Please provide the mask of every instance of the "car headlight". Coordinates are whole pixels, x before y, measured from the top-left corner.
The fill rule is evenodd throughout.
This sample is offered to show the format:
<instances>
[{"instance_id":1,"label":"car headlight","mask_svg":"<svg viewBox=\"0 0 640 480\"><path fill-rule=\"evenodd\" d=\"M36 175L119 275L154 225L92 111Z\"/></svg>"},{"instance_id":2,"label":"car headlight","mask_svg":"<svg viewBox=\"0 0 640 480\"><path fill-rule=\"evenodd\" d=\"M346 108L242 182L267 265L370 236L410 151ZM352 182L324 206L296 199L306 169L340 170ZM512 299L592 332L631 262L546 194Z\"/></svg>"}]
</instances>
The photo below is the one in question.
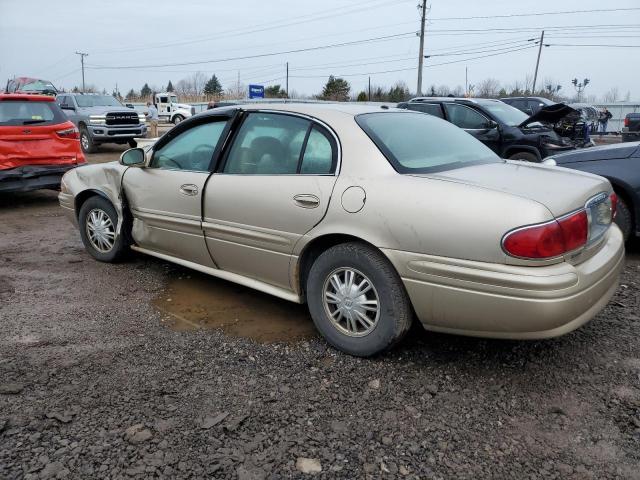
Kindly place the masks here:
<instances>
[{"instance_id":1,"label":"car headlight","mask_svg":"<svg viewBox=\"0 0 640 480\"><path fill-rule=\"evenodd\" d=\"M99 125L103 125L107 122L105 116L101 115L90 115L89 119L89 123L92 124Z\"/></svg>"},{"instance_id":2,"label":"car headlight","mask_svg":"<svg viewBox=\"0 0 640 480\"><path fill-rule=\"evenodd\" d=\"M547 157L549 158L544 159L542 163L546 165L555 166L557 166L557 164L556 160L552 157Z\"/></svg>"}]
</instances>

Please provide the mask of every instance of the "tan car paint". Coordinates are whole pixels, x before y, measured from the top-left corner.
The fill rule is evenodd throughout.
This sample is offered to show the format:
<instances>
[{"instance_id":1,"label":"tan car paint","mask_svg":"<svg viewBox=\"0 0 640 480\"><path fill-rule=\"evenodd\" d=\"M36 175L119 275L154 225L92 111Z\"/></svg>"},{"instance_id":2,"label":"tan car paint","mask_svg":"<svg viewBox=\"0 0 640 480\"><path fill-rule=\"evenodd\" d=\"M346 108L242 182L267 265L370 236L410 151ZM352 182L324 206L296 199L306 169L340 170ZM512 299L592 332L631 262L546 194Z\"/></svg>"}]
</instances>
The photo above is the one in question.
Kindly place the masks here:
<instances>
[{"instance_id":1,"label":"tan car paint","mask_svg":"<svg viewBox=\"0 0 640 480\"><path fill-rule=\"evenodd\" d=\"M182 224L173 220L172 232L157 228L157 244L137 245L134 249L297 302L304 301L299 280L299 262L309 245L327 235L349 235L375 245L389 258L404 282L417 315L426 328L465 334L511 338L536 338L563 334L592 318L614 292L624 250L620 232L613 225L604 239L578 253L542 262L514 259L501 250L501 237L512 228L547 221L580 207L595 193L612 191L606 179L589 175L559 172L549 167L516 163L497 163L420 176L398 174L353 119L356 114L383 111L376 107L339 105L289 104L270 106L268 110L287 111L320 119L337 133L342 153L337 177L313 177L301 182L297 176L244 176L241 196L237 198L232 175L211 175L211 196L205 188L204 212L183 212L194 217L186 231L177 234ZM94 171L80 179L73 171L64 178L73 197L88 189L117 191L117 176L105 187L102 174ZM204 215L202 236L220 266L198 258L187 244L176 244L182 234L194 234L198 215ZM298 194L315 194L321 202L316 211L295 206L293 197ZM160 187L148 185L149 199L162 205L165 183ZM143 243L150 239L135 225L134 233ZM111 193L107 196L120 208L120 199ZM266 109L256 105L242 107L248 110Z\"/></svg>"}]
</instances>

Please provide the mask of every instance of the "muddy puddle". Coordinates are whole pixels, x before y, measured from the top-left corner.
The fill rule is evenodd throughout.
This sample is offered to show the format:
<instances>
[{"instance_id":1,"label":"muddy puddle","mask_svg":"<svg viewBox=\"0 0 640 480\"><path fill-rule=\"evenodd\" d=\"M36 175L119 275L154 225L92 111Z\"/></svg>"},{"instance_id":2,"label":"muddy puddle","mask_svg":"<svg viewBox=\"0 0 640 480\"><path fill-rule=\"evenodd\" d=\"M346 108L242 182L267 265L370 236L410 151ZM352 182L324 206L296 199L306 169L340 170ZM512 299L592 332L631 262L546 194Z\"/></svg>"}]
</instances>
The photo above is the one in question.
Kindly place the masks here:
<instances>
[{"instance_id":1,"label":"muddy puddle","mask_svg":"<svg viewBox=\"0 0 640 480\"><path fill-rule=\"evenodd\" d=\"M305 305L299 305L238 285L195 272L190 273L173 278L161 295L154 300L154 306L167 315L166 324L175 331L187 331L201 329L221 329L229 336L249 338L261 343L286 342L296 342L314 337L317 333Z\"/></svg>"}]
</instances>

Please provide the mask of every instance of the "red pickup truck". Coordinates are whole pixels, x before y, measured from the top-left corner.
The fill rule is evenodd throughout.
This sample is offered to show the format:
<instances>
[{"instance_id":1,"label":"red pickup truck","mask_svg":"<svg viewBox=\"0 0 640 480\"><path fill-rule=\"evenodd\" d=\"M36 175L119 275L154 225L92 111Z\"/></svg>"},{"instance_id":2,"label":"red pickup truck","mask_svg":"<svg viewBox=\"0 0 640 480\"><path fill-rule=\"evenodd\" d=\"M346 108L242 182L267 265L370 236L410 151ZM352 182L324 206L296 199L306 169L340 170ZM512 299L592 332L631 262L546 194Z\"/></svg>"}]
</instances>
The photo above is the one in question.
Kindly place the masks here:
<instances>
[{"instance_id":1,"label":"red pickup truck","mask_svg":"<svg viewBox=\"0 0 640 480\"><path fill-rule=\"evenodd\" d=\"M86 162L79 143L79 132L72 122L68 120L52 96L29 94L0 94L0 192L15 191L25 191L39 189L59 189L62 175L68 170Z\"/></svg>"}]
</instances>

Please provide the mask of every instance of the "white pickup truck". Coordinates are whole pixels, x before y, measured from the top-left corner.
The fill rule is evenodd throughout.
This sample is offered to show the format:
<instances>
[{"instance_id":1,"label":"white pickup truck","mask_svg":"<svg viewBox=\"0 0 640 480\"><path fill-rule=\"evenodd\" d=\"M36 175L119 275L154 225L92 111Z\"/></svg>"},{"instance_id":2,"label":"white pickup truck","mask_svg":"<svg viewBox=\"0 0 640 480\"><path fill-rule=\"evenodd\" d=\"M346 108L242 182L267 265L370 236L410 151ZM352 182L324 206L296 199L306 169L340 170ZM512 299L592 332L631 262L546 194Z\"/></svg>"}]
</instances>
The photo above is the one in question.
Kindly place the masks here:
<instances>
[{"instance_id":1,"label":"white pickup truck","mask_svg":"<svg viewBox=\"0 0 640 480\"><path fill-rule=\"evenodd\" d=\"M162 93L156 93L154 97L155 103L157 105L159 120L176 124L195 114L195 108L187 104L178 103L178 98L173 92L164 92Z\"/></svg>"}]
</instances>

